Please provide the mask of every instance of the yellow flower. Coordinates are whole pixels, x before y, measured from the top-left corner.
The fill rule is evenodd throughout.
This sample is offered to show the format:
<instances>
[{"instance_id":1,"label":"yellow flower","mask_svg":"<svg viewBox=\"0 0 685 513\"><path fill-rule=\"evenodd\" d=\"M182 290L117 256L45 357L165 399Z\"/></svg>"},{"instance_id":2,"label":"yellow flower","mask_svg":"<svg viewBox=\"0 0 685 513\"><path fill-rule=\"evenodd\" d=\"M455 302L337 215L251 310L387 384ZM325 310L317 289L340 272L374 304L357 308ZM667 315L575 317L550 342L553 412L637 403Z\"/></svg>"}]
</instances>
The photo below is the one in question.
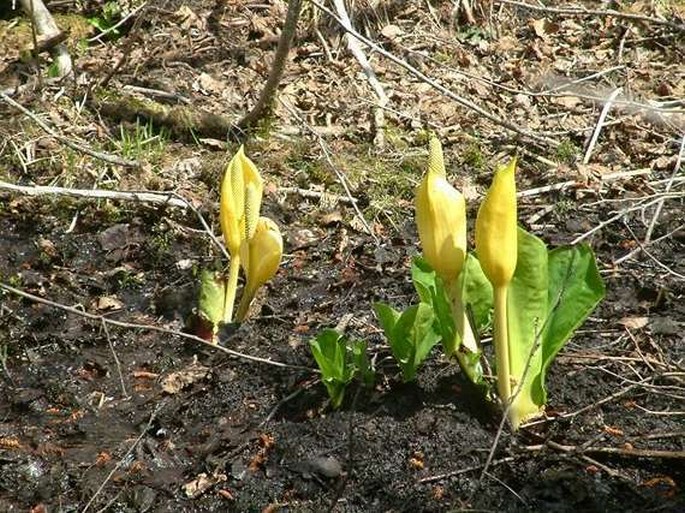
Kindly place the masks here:
<instances>
[{"instance_id":1,"label":"yellow flower","mask_svg":"<svg viewBox=\"0 0 685 513\"><path fill-rule=\"evenodd\" d=\"M246 283L236 317L239 322L246 317L251 303L258 289L275 275L279 267L283 251L283 241L279 228L271 219L264 217L259 217L253 235L243 247L243 253L241 261L246 277Z\"/></svg>"},{"instance_id":2,"label":"yellow flower","mask_svg":"<svg viewBox=\"0 0 685 513\"><path fill-rule=\"evenodd\" d=\"M263 182L255 165L245 154L242 145L227 166L221 185L220 220L226 246L232 257L239 253L242 242L247 239L250 231L254 234L254 225L259 215L263 190Z\"/></svg>"},{"instance_id":3,"label":"yellow flower","mask_svg":"<svg viewBox=\"0 0 685 513\"><path fill-rule=\"evenodd\" d=\"M273 277L276 273L280 264L283 250L283 240L279 229L275 222L269 218L265 217L259 217L253 236L248 242L248 255L243 259L244 269L246 276L246 288L257 289L263 285Z\"/></svg>"},{"instance_id":4,"label":"yellow flower","mask_svg":"<svg viewBox=\"0 0 685 513\"><path fill-rule=\"evenodd\" d=\"M448 281L456 279L462 269L466 253L466 209L464 196L447 182L441 145L437 138L432 138L430 142L428 171L416 192L416 219L418 231L425 259L442 278Z\"/></svg>"},{"instance_id":5,"label":"yellow flower","mask_svg":"<svg viewBox=\"0 0 685 513\"><path fill-rule=\"evenodd\" d=\"M512 279L517 263L517 212L515 179L516 157L506 165L499 168L496 173L491 186L479 209L476 221L475 246L479 262L488 280L496 287L506 286Z\"/></svg>"}]
</instances>

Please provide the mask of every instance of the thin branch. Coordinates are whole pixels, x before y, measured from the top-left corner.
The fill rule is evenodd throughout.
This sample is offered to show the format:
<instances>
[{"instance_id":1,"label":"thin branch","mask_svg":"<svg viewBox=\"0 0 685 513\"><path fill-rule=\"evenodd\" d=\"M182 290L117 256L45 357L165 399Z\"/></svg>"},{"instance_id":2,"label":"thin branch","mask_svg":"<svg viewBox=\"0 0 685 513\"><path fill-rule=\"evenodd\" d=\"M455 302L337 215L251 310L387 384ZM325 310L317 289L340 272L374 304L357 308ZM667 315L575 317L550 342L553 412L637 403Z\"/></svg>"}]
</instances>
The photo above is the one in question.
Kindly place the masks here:
<instances>
[{"instance_id":1,"label":"thin branch","mask_svg":"<svg viewBox=\"0 0 685 513\"><path fill-rule=\"evenodd\" d=\"M578 243L585 239L594 233L619 220L629 213L646 208L661 201L665 197L673 198L685 196L685 192L684 194L672 195L663 195L657 199L652 200L646 203L642 203L622 210L608 219L600 223L583 234L575 238L571 243L573 245Z\"/></svg>"},{"instance_id":2,"label":"thin branch","mask_svg":"<svg viewBox=\"0 0 685 513\"><path fill-rule=\"evenodd\" d=\"M370 85L374 91L378 99L374 109L374 129L376 133L374 140L375 146L382 146L384 142L383 127L385 124L383 108L388 104L388 98L382 86L362 49L358 39L353 36L349 31L353 30L352 23L348 14L343 0L333 0L337 13L347 32L345 37L349 51L356 59L362 68Z\"/></svg>"},{"instance_id":3,"label":"thin branch","mask_svg":"<svg viewBox=\"0 0 685 513\"><path fill-rule=\"evenodd\" d=\"M35 302L43 304L73 314L89 319L124 328L153 331L171 335L194 341L214 350L224 353L231 356L250 361L269 365L282 368L307 371L313 373L317 373L317 370L307 367L288 364L243 353L226 348L217 344L214 344L197 336L182 332L158 326L127 322L114 320L102 315L93 314L59 303L46 299L34 295L0 282L0 288L7 291Z\"/></svg>"},{"instance_id":4,"label":"thin branch","mask_svg":"<svg viewBox=\"0 0 685 513\"><path fill-rule=\"evenodd\" d=\"M215 245L224 255L228 260L229 256L224 245L214 234L207 222L197 208L193 206L190 202L174 191L164 192L107 190L103 189L79 189L50 186L26 186L9 183L0 180L0 190L4 189L13 192L31 196L52 195L60 195L88 199L106 199L141 202L182 208L191 210L196 216L206 232Z\"/></svg>"},{"instance_id":5,"label":"thin branch","mask_svg":"<svg viewBox=\"0 0 685 513\"><path fill-rule=\"evenodd\" d=\"M127 160L107 153L99 152L79 143L74 142L60 134L33 113L1 91L0 92L0 98L10 105L30 118L43 129L46 133L73 149L109 163L126 167L140 168L140 163L136 161Z\"/></svg>"},{"instance_id":6,"label":"thin branch","mask_svg":"<svg viewBox=\"0 0 685 513\"><path fill-rule=\"evenodd\" d=\"M586 447L560 444L553 441L548 441L543 444L531 446L526 446L525 449L531 451L539 451L547 447L567 453L578 454L583 454L587 453L594 454L609 454L630 457L664 459L685 459L685 451L673 451L646 449L610 447Z\"/></svg>"},{"instance_id":7,"label":"thin branch","mask_svg":"<svg viewBox=\"0 0 685 513\"><path fill-rule=\"evenodd\" d=\"M165 405L165 402L160 402L152 413L146 425L143 429L140 434L122 457L117 463L101 484L81 511L81 513L86 513L94 501L114 475L142 440L152 425L157 415Z\"/></svg>"},{"instance_id":8,"label":"thin branch","mask_svg":"<svg viewBox=\"0 0 685 513\"><path fill-rule=\"evenodd\" d=\"M685 24L670 21L635 13L630 13L622 12L610 9L605 10L597 9L589 9L582 7L548 7L541 5L532 5L528 3L512 0L494 0L494 3L515 6L538 12L542 12L554 14L577 16L589 16L612 17L654 24L668 27L681 32L685 32Z\"/></svg>"},{"instance_id":9,"label":"thin branch","mask_svg":"<svg viewBox=\"0 0 685 513\"><path fill-rule=\"evenodd\" d=\"M529 132L522 129L517 125L499 117L481 107L472 101L458 95L429 77L408 63L389 52L356 31L345 26L342 20L330 10L315 0L310 0L311 3L334 19L345 31L351 34L377 52L403 68L411 74L422 81L457 103L475 112L481 116L523 137L537 142L554 146L558 146L558 141Z\"/></svg>"},{"instance_id":10,"label":"thin branch","mask_svg":"<svg viewBox=\"0 0 685 513\"><path fill-rule=\"evenodd\" d=\"M128 191L97 189L86 189L66 188L54 186L41 186L37 185L29 186L13 184L5 181L0 181L0 189L4 189L9 191L25 195L32 196L55 195L89 199L106 199L132 201L162 205L168 205L185 209L191 206L186 200L173 197L172 193L140 191Z\"/></svg>"},{"instance_id":11,"label":"thin branch","mask_svg":"<svg viewBox=\"0 0 685 513\"><path fill-rule=\"evenodd\" d=\"M127 391L120 362L113 345L107 325L108 324L102 321L102 327L104 332L111 352L114 359L118 374L122 391L123 398L128 398L130 397Z\"/></svg>"},{"instance_id":12,"label":"thin branch","mask_svg":"<svg viewBox=\"0 0 685 513\"><path fill-rule=\"evenodd\" d=\"M330 150L327 145L322 136L297 113L292 106L285 101L281 99L280 102L313 136L315 136L327 162L337 177L351 203L354 210L357 216L368 234L372 236L375 242L379 241L369 225L359 207L353 197L349 188L347 180L343 174L338 169L333 162Z\"/></svg>"},{"instance_id":13,"label":"thin branch","mask_svg":"<svg viewBox=\"0 0 685 513\"><path fill-rule=\"evenodd\" d=\"M670 178L666 185L665 193L669 193L673 185L675 178L679 171L683 160L683 156L685 152L685 133L683 133L677 158ZM647 244L650 242L652 234L663 207L665 199L662 199L657 205L654 215L648 227L643 243Z\"/></svg>"},{"instance_id":14,"label":"thin branch","mask_svg":"<svg viewBox=\"0 0 685 513\"><path fill-rule=\"evenodd\" d=\"M485 466L482 464L472 466L445 473L427 477L418 480L417 482L421 484L431 483L433 482L440 481L463 474L480 470ZM519 458L516 456L511 456L490 462L489 467L491 468L506 463L514 461Z\"/></svg>"},{"instance_id":15,"label":"thin branch","mask_svg":"<svg viewBox=\"0 0 685 513\"><path fill-rule=\"evenodd\" d=\"M288 7L284 24L278 44L269 76L253 109L238 122L238 128L243 130L251 127L257 124L265 115L273 103L274 97L284 71L287 59L296 30L302 6L302 0L289 0Z\"/></svg>"},{"instance_id":16,"label":"thin branch","mask_svg":"<svg viewBox=\"0 0 685 513\"><path fill-rule=\"evenodd\" d=\"M338 203L350 205L356 204L358 201L355 197L343 196L322 191L312 190L295 187L279 187L277 191L286 194L294 194L309 199L317 199L324 202L329 200L335 203Z\"/></svg>"},{"instance_id":17,"label":"thin branch","mask_svg":"<svg viewBox=\"0 0 685 513\"><path fill-rule=\"evenodd\" d=\"M617 96L621 93L622 89L619 87L610 93L605 102L590 140L587 146L582 163L586 166L589 162L591 154L597 141L607 115Z\"/></svg>"},{"instance_id":18,"label":"thin branch","mask_svg":"<svg viewBox=\"0 0 685 513\"><path fill-rule=\"evenodd\" d=\"M87 40L90 44L98 41L108 34L115 31L121 26L134 16L140 11L147 5L147 1L145 1L133 9L125 16L115 24L107 28L101 32L97 35Z\"/></svg>"}]
</instances>

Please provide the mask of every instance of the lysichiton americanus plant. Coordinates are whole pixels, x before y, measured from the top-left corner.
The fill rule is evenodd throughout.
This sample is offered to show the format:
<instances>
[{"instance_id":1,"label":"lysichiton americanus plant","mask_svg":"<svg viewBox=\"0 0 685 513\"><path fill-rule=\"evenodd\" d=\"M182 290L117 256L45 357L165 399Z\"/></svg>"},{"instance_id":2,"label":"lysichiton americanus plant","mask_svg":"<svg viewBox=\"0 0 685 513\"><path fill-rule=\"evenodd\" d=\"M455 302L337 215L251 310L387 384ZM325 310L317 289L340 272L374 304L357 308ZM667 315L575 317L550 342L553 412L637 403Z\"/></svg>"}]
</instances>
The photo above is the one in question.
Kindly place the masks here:
<instances>
[{"instance_id":1,"label":"lysichiton americanus plant","mask_svg":"<svg viewBox=\"0 0 685 513\"><path fill-rule=\"evenodd\" d=\"M555 356L604 296L604 289L591 248L585 244L548 249L540 239L518 227L515 178L516 158L496 171L492 184L480 207L476 222L476 256L469 254L466 247L465 201L462 195L447 182L440 141L431 138L428 169L416 193L416 220L423 253L412 265L412 278L421 302L401 313L382 303L373 305L406 381L414 378L416 369L434 346L440 341L447 356L455 357L468 377L476 384L484 384L480 361L482 354L477 342L477 334L493 325L497 391L513 428L517 429L521 423L541 413L546 402L545 375Z\"/></svg>"},{"instance_id":2,"label":"lysichiton americanus plant","mask_svg":"<svg viewBox=\"0 0 685 513\"><path fill-rule=\"evenodd\" d=\"M497 373L497 388L513 428L541 413L546 401L545 378L551 362L573 333L587 318L604 296L605 292L592 249L586 244L561 247L549 250L543 241L517 226L516 215L515 158L510 163L498 169L488 192L480 207L476 222L476 254L483 270L494 289L494 337Z\"/></svg>"},{"instance_id":3,"label":"lysichiton americanus plant","mask_svg":"<svg viewBox=\"0 0 685 513\"><path fill-rule=\"evenodd\" d=\"M263 181L255 165L245 154L242 145L227 165L221 184L220 213L220 222L225 243L230 259L227 275L204 272L201 278L200 301L200 315L212 325L213 335L217 333L219 325L232 322L240 269L244 270L245 284L235 320L241 322L247 317L250 305L258 290L276 274L282 256L283 242L280 231L275 222L266 217L260 217L260 212L263 189Z\"/></svg>"}]
</instances>

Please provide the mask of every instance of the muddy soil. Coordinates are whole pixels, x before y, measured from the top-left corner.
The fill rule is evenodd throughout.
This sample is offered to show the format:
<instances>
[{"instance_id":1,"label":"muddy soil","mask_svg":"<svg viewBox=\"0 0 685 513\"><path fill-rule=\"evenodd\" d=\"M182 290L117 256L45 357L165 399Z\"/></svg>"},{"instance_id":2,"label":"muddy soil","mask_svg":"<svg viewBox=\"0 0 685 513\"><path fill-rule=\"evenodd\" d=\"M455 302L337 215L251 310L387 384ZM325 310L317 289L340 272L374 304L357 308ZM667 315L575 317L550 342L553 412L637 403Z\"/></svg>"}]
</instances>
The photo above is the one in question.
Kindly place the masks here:
<instances>
[{"instance_id":1,"label":"muddy soil","mask_svg":"<svg viewBox=\"0 0 685 513\"><path fill-rule=\"evenodd\" d=\"M585 234L596 252L608 295L551 366L547 415L512 434L506 426L498 438L501 415L496 405L486 404L436 348L413 383L403 383L370 306L379 299L401 308L416 300L407 269L418 248L411 204L412 187L397 191L393 208L378 208L379 177L370 171L352 181L352 192L373 230L366 233L351 205L292 194L293 187L344 193L332 172L322 178L323 151L304 126L293 136L294 119L279 107L272 125L247 144L268 183L263 207L283 229L287 251L280 271L258 299L249 322L222 330L219 345L264 361L230 355L179 335L188 332L196 302L199 270L226 264L192 211L127 201L77 199L60 196L27 197L0 190L0 327L0 511L410 512L490 511L495 512L685 512L684 415L685 240L682 227L683 195L666 201L651 239L661 241L631 259L614 263L644 239L654 205L632 210L607 223L631 202L658 192L672 172L674 140L660 124L648 134L640 130L644 120L614 130L602 148L601 172L647 167L651 173L612 183L576 163L558 167L554 176L524 158L518 180L521 191L574 179L574 184L521 198L520 221L551 245L566 244ZM133 32L93 48L76 62L96 78L106 73L100 64L133 52L110 88L128 84L175 91L198 106L230 116L242 112L257 94L251 83L262 83L284 8L281 2L198 2L156 4ZM284 95L315 126L332 129L327 139L345 172L375 159L390 167L399 184L408 168L417 183L426 148L418 126L400 115L386 132L391 147L374 150L369 108L356 97L372 98L352 58L345 55L328 64L316 32L332 42L333 25L309 19L283 83ZM29 132L30 122L3 104L2 131L11 141L32 141L36 159L26 167L4 148L2 179L17 183L87 187L174 190L187 196L218 233L216 201L222 165L237 145L172 139L138 171L98 167L94 160L66 160L53 141ZM366 339L377 376L371 390L352 385L340 410L331 410L307 343L320 329L340 324L350 336ZM451 172L480 193L491 176L475 162L514 151L489 124L464 139L447 129L445 149ZM466 111L447 112L407 79L397 93L397 103L423 101L424 115L443 127L458 123L464 131L476 119ZM109 151L123 148L107 145L126 123L86 111L69 136L91 137ZM74 117L74 111L38 92L25 92L18 98L37 109ZM416 2L395 2L391 14L406 31L410 20L422 20ZM480 59L493 69L501 57L478 42L456 60ZM364 19L372 35L389 38L388 20L372 9ZM441 26L457 23L440 2L433 2ZM673 49L656 44L648 49L670 66ZM481 157L472 153L475 135L492 148ZM502 29L526 42L532 33L503 24ZM531 42L541 53L558 39ZM406 51L397 40L385 41L388 50ZM8 53L5 72L19 65ZM75 7L56 6L57 13L74 12ZM553 38L573 29L561 24ZM382 68L388 82L398 71ZM529 15L513 11L524 22Z\"/></svg>"}]
</instances>

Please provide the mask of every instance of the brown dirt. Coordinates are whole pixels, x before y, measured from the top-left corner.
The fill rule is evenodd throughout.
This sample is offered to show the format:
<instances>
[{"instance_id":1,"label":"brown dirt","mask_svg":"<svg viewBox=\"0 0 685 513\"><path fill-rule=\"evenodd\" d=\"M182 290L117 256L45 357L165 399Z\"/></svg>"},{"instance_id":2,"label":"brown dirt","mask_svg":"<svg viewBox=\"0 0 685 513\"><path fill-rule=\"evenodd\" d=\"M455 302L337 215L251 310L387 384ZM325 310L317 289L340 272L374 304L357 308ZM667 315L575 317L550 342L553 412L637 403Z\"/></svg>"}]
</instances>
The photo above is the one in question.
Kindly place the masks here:
<instances>
[{"instance_id":1,"label":"brown dirt","mask_svg":"<svg viewBox=\"0 0 685 513\"><path fill-rule=\"evenodd\" d=\"M221 334L223 347L313 370L307 340L348 315L347 333L368 340L378 379L372 391L352 388L339 412L327 409L325 390L312 370L278 367L233 357L172 334L106 325L8 292L0 292L0 349L6 350L0 393L0 511L206 511L381 512L428 511L685 512L683 346L685 275L681 170L655 226L648 254L614 263L644 239L655 206L646 204L672 175L683 130L683 32L646 22L633 23L621 18L554 16L504 6L492 15L477 9L471 26L450 12L453 4L397 1L373 9L357 1L359 24L382 45L461 94L527 130L560 141L561 148L520 139L448 100L377 55L371 61L391 96L384 147L374 146L373 96L331 22L306 13L280 97L325 138L375 234L367 235L351 207L284 193L285 186L343 193L317 142L283 105L276 105L274 118L246 143L269 184L264 208L284 230L287 255L250 321ZM454 367L435 350L414 383L403 384L369 306L379 298L401 307L415 300L407 269L417 246L410 199L425 158L425 128L439 130L452 176L470 197L472 214L495 161L518 150L522 163L518 181L521 191L572 180L572 185L523 197L520 207L521 222L552 245L568 243L628 208L636 207L589 236L607 284L607 298L562 352L550 371L548 417L513 434L505 430L488 473L480 475L500 423L497 409L481 402ZM195 307L198 269L226 264L192 213L169 207L42 196L34 199L0 191L0 281L42 298L117 320L181 330ZM121 37L84 50L75 61L90 82L103 78L130 44L130 56L107 87L118 94L126 84L161 89L190 99L192 106L236 119L252 104L266 75L284 5L280 2L220 1L154 2L138 27L125 23ZM83 86L29 88L14 98L46 119L68 137L144 162L141 169L127 170L82 155L43 135L31 120L0 102L0 177L8 182L88 188L175 190L193 202L215 228L217 185L230 143L169 139L162 148L124 155L120 130L135 131L135 125L74 107L87 90ZM625 86L627 104L612 110L589 165L581 164L582 150L603 106L587 96L604 96L619 83ZM45 62L18 61L18 51L7 51L0 65L0 88L31 80ZM527 95L617 65L621 68L574 87L572 96ZM168 375L199 370L194 381L173 394L162 389ZM660 13L637 3L634 10L648 16L677 16L677 6ZM207 489L189 498L189 486L204 480ZM656 99L669 112L635 106ZM645 173L612 178L610 174L642 169ZM335 58L328 62L317 29ZM81 14L72 6L61 5L62 14ZM89 2L90 15L100 12L100 2Z\"/></svg>"}]
</instances>

